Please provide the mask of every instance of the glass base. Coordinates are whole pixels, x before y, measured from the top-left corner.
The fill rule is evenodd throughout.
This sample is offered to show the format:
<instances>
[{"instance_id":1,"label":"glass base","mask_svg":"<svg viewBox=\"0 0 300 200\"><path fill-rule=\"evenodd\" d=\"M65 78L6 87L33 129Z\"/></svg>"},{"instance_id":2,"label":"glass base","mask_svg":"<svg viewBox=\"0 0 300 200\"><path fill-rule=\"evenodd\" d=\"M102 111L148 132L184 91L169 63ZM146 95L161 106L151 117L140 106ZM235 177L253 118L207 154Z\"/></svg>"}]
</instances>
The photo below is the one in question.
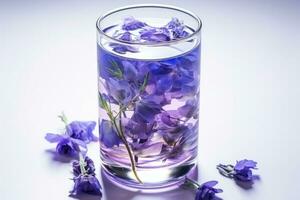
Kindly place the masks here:
<instances>
[{"instance_id":1,"label":"glass base","mask_svg":"<svg viewBox=\"0 0 300 200\"><path fill-rule=\"evenodd\" d=\"M144 193L151 193L164 192L169 191L175 189L184 182L185 177L192 173L196 167L196 163L192 163L187 165L182 165L174 167L170 166L171 167L157 168L146 168L142 169L138 168L137 173L142 181L142 184L136 181L133 175L133 172L127 168L118 167L102 164L102 168L105 176L111 181L118 186L127 190L134 191L141 191Z\"/></svg>"}]
</instances>

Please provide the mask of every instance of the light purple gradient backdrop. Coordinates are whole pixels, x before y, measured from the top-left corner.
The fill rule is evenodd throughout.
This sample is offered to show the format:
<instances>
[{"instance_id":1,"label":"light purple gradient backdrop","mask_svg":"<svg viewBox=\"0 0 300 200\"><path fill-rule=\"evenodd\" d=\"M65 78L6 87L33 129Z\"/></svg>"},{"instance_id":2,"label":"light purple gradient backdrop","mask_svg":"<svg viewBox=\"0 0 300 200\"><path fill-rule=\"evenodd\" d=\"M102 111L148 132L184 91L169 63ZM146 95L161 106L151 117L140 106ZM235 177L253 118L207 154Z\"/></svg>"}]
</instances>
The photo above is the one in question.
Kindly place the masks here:
<instances>
[{"instance_id":1,"label":"light purple gradient backdrop","mask_svg":"<svg viewBox=\"0 0 300 200\"><path fill-rule=\"evenodd\" d=\"M45 150L54 147L43 139L45 132L52 131L63 126L56 117L62 110L72 119L97 120L96 36L95 22L97 17L109 10L121 6L138 3L158 3L171 4L193 11L203 20L202 43L202 67L199 156L199 182L215 179L219 181L219 186L225 190L221 196L226 200L273 200L300 199L299 187L300 174L298 169L300 165L300 138L299 107L300 97L300 53L300 5L299 1L245 1L193 1L189 0L179 1L127 1L123 0L103 1L54 0L50 1L0 1L0 129L1 133L0 158L0 200L54 199L59 200L69 199L67 195L72 186L70 168L69 164L56 161L51 152ZM256 159L258 164L261 180L256 182L252 189L244 190L231 181L219 175L214 166L220 162L227 163L243 158ZM150 195L128 192L112 185L104 180L104 200L154 200L193 199L193 194L188 191L175 191L162 194ZM88 153L99 164L98 144L92 144Z\"/></svg>"}]
</instances>

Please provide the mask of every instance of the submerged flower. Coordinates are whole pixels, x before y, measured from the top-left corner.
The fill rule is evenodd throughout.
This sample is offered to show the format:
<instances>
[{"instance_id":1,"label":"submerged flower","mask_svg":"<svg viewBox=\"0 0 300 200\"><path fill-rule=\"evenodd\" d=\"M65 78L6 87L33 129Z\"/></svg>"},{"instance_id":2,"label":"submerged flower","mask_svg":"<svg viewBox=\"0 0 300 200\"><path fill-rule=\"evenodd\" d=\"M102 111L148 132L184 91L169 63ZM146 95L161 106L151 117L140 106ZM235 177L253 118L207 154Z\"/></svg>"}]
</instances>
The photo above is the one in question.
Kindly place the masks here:
<instances>
[{"instance_id":1,"label":"submerged flower","mask_svg":"<svg viewBox=\"0 0 300 200\"><path fill-rule=\"evenodd\" d=\"M110 148L114 146L119 146L119 145L121 142L121 140L117 133L117 132L111 121L105 120L103 119L101 122L99 131L100 133L100 140L106 147Z\"/></svg>"},{"instance_id":2,"label":"submerged flower","mask_svg":"<svg viewBox=\"0 0 300 200\"><path fill-rule=\"evenodd\" d=\"M199 101L198 103L199 98L195 98L197 99L193 99L187 100L184 106L178 108L178 111L181 117L189 118L194 117L196 118L198 114L199 106Z\"/></svg>"},{"instance_id":3,"label":"submerged flower","mask_svg":"<svg viewBox=\"0 0 300 200\"><path fill-rule=\"evenodd\" d=\"M72 122L66 126L67 132L70 136L70 137L84 141L85 143L89 143L92 141L97 141L98 139L94 134L93 136L93 131L96 125L96 122L92 121L74 121Z\"/></svg>"},{"instance_id":4,"label":"submerged flower","mask_svg":"<svg viewBox=\"0 0 300 200\"><path fill-rule=\"evenodd\" d=\"M161 112L161 110L160 106L152 102L150 102L140 101L140 102L136 104L135 111L135 112L132 118L137 122L146 123L152 123L154 120L155 116Z\"/></svg>"},{"instance_id":5,"label":"submerged flower","mask_svg":"<svg viewBox=\"0 0 300 200\"><path fill-rule=\"evenodd\" d=\"M86 143L78 139L75 139L66 134L60 135L59 134L47 133L45 137L46 140L51 143L57 143L56 152L61 155L70 156L75 156L80 152L86 153L87 150Z\"/></svg>"},{"instance_id":6,"label":"submerged flower","mask_svg":"<svg viewBox=\"0 0 300 200\"><path fill-rule=\"evenodd\" d=\"M81 193L85 193L89 194L102 196L101 190L102 188L99 182L95 176L91 175L79 175L79 176L74 178L74 186L72 191L69 192L73 195L77 195Z\"/></svg>"},{"instance_id":7,"label":"submerged flower","mask_svg":"<svg viewBox=\"0 0 300 200\"><path fill-rule=\"evenodd\" d=\"M116 52L121 54L125 54L127 52L135 53L139 51L137 48L129 45L125 45L116 43L110 43L110 45L113 49L112 50Z\"/></svg>"},{"instance_id":8,"label":"submerged flower","mask_svg":"<svg viewBox=\"0 0 300 200\"><path fill-rule=\"evenodd\" d=\"M199 186L196 192L196 195L195 200L210 200L221 199L217 197L216 196L217 193L222 193L223 191L224 190L214 188L215 184L216 186L218 182L216 181L209 181Z\"/></svg>"},{"instance_id":9,"label":"submerged flower","mask_svg":"<svg viewBox=\"0 0 300 200\"><path fill-rule=\"evenodd\" d=\"M225 176L230 178L234 178L235 180L247 182L248 181L252 181L258 176L254 176L252 172L252 169L256 169L257 162L251 160L243 159L245 160L237 161L237 162L235 166L231 165L227 165L219 164L217 167L217 168L221 174Z\"/></svg>"},{"instance_id":10,"label":"submerged flower","mask_svg":"<svg viewBox=\"0 0 300 200\"><path fill-rule=\"evenodd\" d=\"M91 160L87 155L84 160L84 165L83 163L85 171L88 175L95 175L95 168L93 160ZM80 161L75 160L72 164L73 168L73 173L75 177L76 175L76 177L83 173L81 169L80 162Z\"/></svg>"},{"instance_id":11,"label":"submerged flower","mask_svg":"<svg viewBox=\"0 0 300 200\"><path fill-rule=\"evenodd\" d=\"M106 82L107 89L112 98L120 104L125 105L129 103L133 98L136 94L135 95L136 91L134 89L127 81L123 80L118 80L113 78L109 78Z\"/></svg>"}]
</instances>

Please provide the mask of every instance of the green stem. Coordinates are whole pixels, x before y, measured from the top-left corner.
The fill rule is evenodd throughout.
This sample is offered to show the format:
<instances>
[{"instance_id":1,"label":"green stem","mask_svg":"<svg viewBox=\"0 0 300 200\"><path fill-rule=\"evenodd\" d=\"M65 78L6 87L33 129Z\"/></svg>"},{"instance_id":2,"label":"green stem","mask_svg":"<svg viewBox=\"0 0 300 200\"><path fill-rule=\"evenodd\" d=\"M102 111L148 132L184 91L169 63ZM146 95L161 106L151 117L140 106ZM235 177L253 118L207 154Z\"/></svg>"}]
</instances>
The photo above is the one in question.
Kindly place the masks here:
<instances>
[{"instance_id":1,"label":"green stem","mask_svg":"<svg viewBox=\"0 0 300 200\"><path fill-rule=\"evenodd\" d=\"M58 116L61 120L66 126L68 125L68 121L66 116L64 112L62 112L60 116L59 114Z\"/></svg>"},{"instance_id":2,"label":"green stem","mask_svg":"<svg viewBox=\"0 0 300 200\"><path fill-rule=\"evenodd\" d=\"M112 121L115 127L117 132L124 144L129 156L131 164L131 167L135 177L139 183L143 183L142 182L138 175L136 170L136 166L132 151L126 139L123 131L122 128L121 117L119 120L119 127L117 124L115 119L112 119Z\"/></svg>"},{"instance_id":3,"label":"green stem","mask_svg":"<svg viewBox=\"0 0 300 200\"><path fill-rule=\"evenodd\" d=\"M81 153L80 151L79 156L79 162L81 173L81 174L85 175L86 173L85 166L85 164L86 166L85 161L82 154Z\"/></svg>"},{"instance_id":4,"label":"green stem","mask_svg":"<svg viewBox=\"0 0 300 200\"><path fill-rule=\"evenodd\" d=\"M187 177L185 177L185 186L189 187L187 188L191 188L195 189L201 186L200 185L200 184L193 180Z\"/></svg>"}]
</instances>

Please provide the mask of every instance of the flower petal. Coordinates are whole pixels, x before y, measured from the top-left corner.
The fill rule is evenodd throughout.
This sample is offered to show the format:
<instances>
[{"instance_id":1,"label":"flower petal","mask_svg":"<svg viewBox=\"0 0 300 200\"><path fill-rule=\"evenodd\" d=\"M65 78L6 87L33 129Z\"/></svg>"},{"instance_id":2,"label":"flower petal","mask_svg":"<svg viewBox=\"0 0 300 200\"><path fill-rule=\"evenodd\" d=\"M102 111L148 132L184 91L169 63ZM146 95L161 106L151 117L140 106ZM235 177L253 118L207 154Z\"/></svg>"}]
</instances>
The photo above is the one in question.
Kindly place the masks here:
<instances>
[{"instance_id":1,"label":"flower petal","mask_svg":"<svg viewBox=\"0 0 300 200\"><path fill-rule=\"evenodd\" d=\"M106 147L111 148L114 146L119 146L119 145L121 142L121 140L111 122L111 121L106 120L102 120L100 126L100 140Z\"/></svg>"},{"instance_id":2,"label":"flower petal","mask_svg":"<svg viewBox=\"0 0 300 200\"><path fill-rule=\"evenodd\" d=\"M47 133L45 137L46 140L51 143L56 143L63 139L64 138L60 135L59 134Z\"/></svg>"}]
</instances>

